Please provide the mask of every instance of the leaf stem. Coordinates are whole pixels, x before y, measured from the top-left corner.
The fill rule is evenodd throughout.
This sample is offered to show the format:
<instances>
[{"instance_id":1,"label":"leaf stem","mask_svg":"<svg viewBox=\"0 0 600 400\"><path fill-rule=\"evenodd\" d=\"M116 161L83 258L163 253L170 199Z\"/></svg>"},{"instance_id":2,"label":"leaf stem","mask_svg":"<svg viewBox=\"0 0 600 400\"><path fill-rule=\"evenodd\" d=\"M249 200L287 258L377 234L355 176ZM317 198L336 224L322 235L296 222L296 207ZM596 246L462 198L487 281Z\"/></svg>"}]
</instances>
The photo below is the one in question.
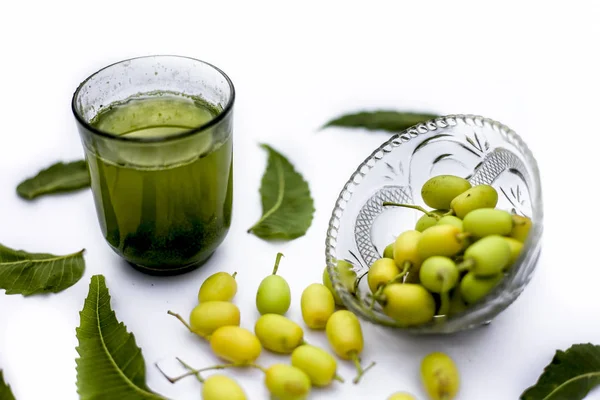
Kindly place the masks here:
<instances>
[{"instance_id":1,"label":"leaf stem","mask_svg":"<svg viewBox=\"0 0 600 400\"><path fill-rule=\"evenodd\" d=\"M392 283L396 283L401 281L405 277L407 273L409 273L411 266L412 268L412 263L409 261L405 261L403 265L402 271L392 279L385 284L378 287L376 291L372 296L373 300L371 303L369 310L373 312L375 301L382 299L381 295L387 286Z\"/></svg>"},{"instance_id":2,"label":"leaf stem","mask_svg":"<svg viewBox=\"0 0 600 400\"><path fill-rule=\"evenodd\" d=\"M355 280L353 290L353 291L355 294L358 290L359 285L361 280L368 274L368 269L367 272L364 273L356 279Z\"/></svg>"},{"instance_id":3,"label":"leaf stem","mask_svg":"<svg viewBox=\"0 0 600 400\"><path fill-rule=\"evenodd\" d=\"M411 266L412 268L412 263L409 261L405 261L403 265L403 268L401 272L395 277L393 279L390 283L393 282L397 282L401 279L408 273L409 273Z\"/></svg>"},{"instance_id":4,"label":"leaf stem","mask_svg":"<svg viewBox=\"0 0 600 400\"><path fill-rule=\"evenodd\" d=\"M356 351L352 351L350 355L351 359L353 362L357 371L357 375L353 380L353 384L357 384L367 371L373 367L377 363L373 362L363 369L360 362L360 359Z\"/></svg>"},{"instance_id":5,"label":"leaf stem","mask_svg":"<svg viewBox=\"0 0 600 400\"><path fill-rule=\"evenodd\" d=\"M469 271L470 270L475 266L475 262L474 260L469 258L470 259L464 259L457 267L459 272Z\"/></svg>"},{"instance_id":6,"label":"leaf stem","mask_svg":"<svg viewBox=\"0 0 600 400\"><path fill-rule=\"evenodd\" d=\"M513 215L512 218L513 225L525 225L527 222L527 220L519 218L521 216L515 215Z\"/></svg>"},{"instance_id":7,"label":"leaf stem","mask_svg":"<svg viewBox=\"0 0 600 400\"><path fill-rule=\"evenodd\" d=\"M376 292L373 293L372 298L371 305L370 303L369 311L373 311L376 301L380 300L384 289L385 289L385 285L382 285L377 288Z\"/></svg>"},{"instance_id":8,"label":"leaf stem","mask_svg":"<svg viewBox=\"0 0 600 400\"><path fill-rule=\"evenodd\" d=\"M212 366L199 369L189 369L188 372L177 377L170 377L163 372L157 364L155 365L161 373L169 382L174 383L184 378L192 375L196 375L202 372L213 370L220 370L228 368L237 368L250 367L254 368L259 369L263 372L267 371L262 367L254 363L250 363L238 364L232 363L230 364L219 364Z\"/></svg>"},{"instance_id":9,"label":"leaf stem","mask_svg":"<svg viewBox=\"0 0 600 400\"><path fill-rule=\"evenodd\" d=\"M276 259L273 270L272 275L276 275L277 273L278 268L280 263L281 258L284 256L281 252L278 252L276 258Z\"/></svg>"},{"instance_id":10,"label":"leaf stem","mask_svg":"<svg viewBox=\"0 0 600 400\"><path fill-rule=\"evenodd\" d=\"M267 369L257 364L253 363L248 363L250 364L243 364L238 366L241 367L249 367L257 369L258 369L265 374Z\"/></svg>"},{"instance_id":11,"label":"leaf stem","mask_svg":"<svg viewBox=\"0 0 600 400\"><path fill-rule=\"evenodd\" d=\"M19 259L12 261L4 261L0 262L0 263L5 265L8 264L12 266L20 264L30 264L54 262L65 259L72 258L79 256L85 253L86 249L84 247L83 249L74 253L69 254L65 255L50 255L46 258L31 258L31 254L27 253L25 254L25 258Z\"/></svg>"},{"instance_id":12,"label":"leaf stem","mask_svg":"<svg viewBox=\"0 0 600 400\"><path fill-rule=\"evenodd\" d=\"M262 144L261 146L269 151L267 169L265 172L265 176L269 168L269 164L271 161L277 177L277 198L275 204L268 210L263 210L264 213L260 219L251 227L247 230L247 234L251 232L279 209L283 203L286 188L285 181L285 175L281 159L280 160L281 155L273 150L270 146ZM276 156L271 157L272 153L276 153Z\"/></svg>"},{"instance_id":13,"label":"leaf stem","mask_svg":"<svg viewBox=\"0 0 600 400\"><path fill-rule=\"evenodd\" d=\"M420 206L417 205L405 204L390 202L383 202L383 206L394 206L408 208L417 210L422 212L428 216L435 219L435 220L439 220L440 216L434 213L428 211L424 208Z\"/></svg>"},{"instance_id":14,"label":"leaf stem","mask_svg":"<svg viewBox=\"0 0 600 400\"><path fill-rule=\"evenodd\" d=\"M194 333L191 327L180 315L169 310L167 313L177 318L190 332Z\"/></svg>"},{"instance_id":15,"label":"leaf stem","mask_svg":"<svg viewBox=\"0 0 600 400\"><path fill-rule=\"evenodd\" d=\"M448 291L447 291L440 293L441 303L440 308L438 312L438 315L447 315L449 311L450 307L450 300Z\"/></svg>"},{"instance_id":16,"label":"leaf stem","mask_svg":"<svg viewBox=\"0 0 600 400\"><path fill-rule=\"evenodd\" d=\"M183 365L188 371L194 371L194 368L189 365L182 360L180 358L176 357L177 361ZM197 373L193 374L195 375L197 379L200 383L204 383L204 380L200 374L201 373Z\"/></svg>"},{"instance_id":17,"label":"leaf stem","mask_svg":"<svg viewBox=\"0 0 600 400\"><path fill-rule=\"evenodd\" d=\"M472 237L472 234L468 232L461 232L456 234L457 239L462 242L471 237Z\"/></svg>"}]
</instances>

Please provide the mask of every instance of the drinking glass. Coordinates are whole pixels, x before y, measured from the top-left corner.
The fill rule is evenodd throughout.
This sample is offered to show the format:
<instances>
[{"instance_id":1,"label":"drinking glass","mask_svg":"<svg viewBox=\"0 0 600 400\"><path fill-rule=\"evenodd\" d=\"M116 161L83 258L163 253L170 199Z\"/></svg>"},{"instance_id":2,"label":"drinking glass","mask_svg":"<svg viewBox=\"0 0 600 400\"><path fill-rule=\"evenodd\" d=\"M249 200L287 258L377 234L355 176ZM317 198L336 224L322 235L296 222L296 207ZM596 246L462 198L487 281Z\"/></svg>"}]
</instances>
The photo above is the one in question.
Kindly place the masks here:
<instances>
[{"instance_id":1,"label":"drinking glass","mask_svg":"<svg viewBox=\"0 0 600 400\"><path fill-rule=\"evenodd\" d=\"M159 55L125 60L105 67L84 80L73 94L72 107L89 168L92 190L100 228L110 247L136 269L152 275L174 275L190 271L200 266L211 256L227 235L231 223L233 174L232 130L235 93L233 84L224 72L209 63L181 56ZM133 127L146 124L154 126L152 133L118 134L95 122L101 116L119 109L119 105L130 104L133 99L143 106L142 101L155 100L152 104L136 114L132 112L117 122ZM214 111L210 118L197 125L171 128L170 122L185 112L169 102L172 97L187 99L186 107L199 106L198 112Z\"/></svg>"}]
</instances>

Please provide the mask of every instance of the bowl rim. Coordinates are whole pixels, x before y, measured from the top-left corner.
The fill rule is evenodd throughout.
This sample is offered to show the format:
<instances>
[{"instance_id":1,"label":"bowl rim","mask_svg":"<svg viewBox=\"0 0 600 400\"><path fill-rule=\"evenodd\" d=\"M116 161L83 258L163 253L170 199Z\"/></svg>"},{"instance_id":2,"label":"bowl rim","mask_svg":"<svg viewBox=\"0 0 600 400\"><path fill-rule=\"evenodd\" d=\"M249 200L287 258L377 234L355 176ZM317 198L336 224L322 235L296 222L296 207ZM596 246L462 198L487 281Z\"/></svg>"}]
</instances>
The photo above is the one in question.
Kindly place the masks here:
<instances>
[{"instance_id":1,"label":"bowl rim","mask_svg":"<svg viewBox=\"0 0 600 400\"><path fill-rule=\"evenodd\" d=\"M430 333L435 334L452 333L473 328L487 322L474 323L446 331L440 328L440 322L459 321L467 315L479 313L484 316L489 316L489 322L513 303L519 296L533 276L541 248L541 241L543 230L543 198L539 166L531 150L522 138L511 128L493 119L473 114L448 114L419 123L394 134L375 149L361 162L346 182L338 195L329 220L325 241L325 251L326 267L333 287L346 308L358 316L373 323L394 328L411 333ZM339 231L339 223L345 210L345 206L352 198L355 188L359 186L363 177L392 149L414 138L438 129L443 129L458 125L458 121L463 124L490 128L498 132L509 143L519 149L531 174L532 192L532 227L521 253L510 273L511 279L506 278L480 302L469 307L466 311L450 316L438 317L426 324L409 327L402 326L383 314L374 314L361 305L342 285L335 268L337 239ZM492 300L502 300L502 306L482 311ZM508 293L504 290L508 283L512 283L520 279L517 289ZM522 266L531 265L531 271L526 271ZM371 313L367 318L366 312Z\"/></svg>"}]
</instances>

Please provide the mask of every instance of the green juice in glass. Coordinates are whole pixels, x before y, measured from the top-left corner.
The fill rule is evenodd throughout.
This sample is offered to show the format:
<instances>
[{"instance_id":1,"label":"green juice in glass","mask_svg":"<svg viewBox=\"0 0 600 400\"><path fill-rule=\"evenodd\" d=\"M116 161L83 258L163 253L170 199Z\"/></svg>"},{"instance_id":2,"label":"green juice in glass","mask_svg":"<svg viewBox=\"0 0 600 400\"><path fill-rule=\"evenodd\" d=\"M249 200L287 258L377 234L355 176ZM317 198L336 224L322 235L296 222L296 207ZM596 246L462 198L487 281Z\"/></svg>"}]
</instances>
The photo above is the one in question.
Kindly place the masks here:
<instances>
[{"instance_id":1,"label":"green juice in glass","mask_svg":"<svg viewBox=\"0 0 600 400\"><path fill-rule=\"evenodd\" d=\"M110 245L128 261L146 272L161 274L170 274L201 263L211 255L226 235L231 223L232 191L232 139L229 131L224 134L208 129L187 145L169 150L174 157L152 148L120 147L114 151L119 152L118 161L104 159L96 152L87 150L87 155L96 205L102 231ZM90 121L90 125L101 131L128 138L155 138L159 140L202 126L217 116L222 110L198 98L168 93L152 93L108 106Z\"/></svg>"}]
</instances>

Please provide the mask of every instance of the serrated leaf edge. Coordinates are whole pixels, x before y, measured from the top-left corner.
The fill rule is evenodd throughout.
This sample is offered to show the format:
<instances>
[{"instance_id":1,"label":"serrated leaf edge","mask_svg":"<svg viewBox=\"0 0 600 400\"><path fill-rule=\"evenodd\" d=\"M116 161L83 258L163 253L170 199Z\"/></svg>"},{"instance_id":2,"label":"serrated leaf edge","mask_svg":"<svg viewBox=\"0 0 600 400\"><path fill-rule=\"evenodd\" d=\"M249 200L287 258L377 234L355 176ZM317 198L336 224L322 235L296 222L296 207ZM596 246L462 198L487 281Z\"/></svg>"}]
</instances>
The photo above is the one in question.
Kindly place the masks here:
<instances>
[{"instance_id":1,"label":"serrated leaf edge","mask_svg":"<svg viewBox=\"0 0 600 400\"><path fill-rule=\"evenodd\" d=\"M122 377L124 378L126 383L136 391L144 395L149 395L161 400L165 400L166 398L151 391L144 390L133 383L123 372L117 364L106 346L100 323L98 308L100 296L100 277L105 278L101 275L92 276L92 283L96 282L96 301L95 314L98 325L98 331L102 346L111 363ZM111 306L111 311L115 316L119 325L124 327L126 332L134 337L135 341L135 335L127 329L126 325L121 321L118 320L115 312ZM109 308L111 298L108 286L106 286L107 294L109 301ZM135 354L136 355L142 352L141 348L134 342L138 350ZM83 312L82 310L80 313L80 319ZM79 352L79 346L75 349ZM81 352L79 358L81 360Z\"/></svg>"},{"instance_id":2,"label":"serrated leaf edge","mask_svg":"<svg viewBox=\"0 0 600 400\"><path fill-rule=\"evenodd\" d=\"M41 196L75 191L90 187L90 183L89 179L85 182L80 182L76 185L66 189L59 186L59 190L55 188L49 191L45 188L40 188L31 192L23 191L23 187L32 182L41 178L39 177L51 169L57 167L67 168L71 165L74 165L82 162L87 165L86 160L75 160L67 162L60 161L50 165L40 170L34 175L30 176L19 183L16 188L17 195L25 200L33 200ZM69 182L68 178L62 176L57 181Z\"/></svg>"},{"instance_id":3,"label":"serrated leaf edge","mask_svg":"<svg viewBox=\"0 0 600 400\"><path fill-rule=\"evenodd\" d=\"M65 255L57 256L58 255L48 254L52 257L46 258L31 258L32 255L40 255L40 253L29 253L22 250L16 250L8 248L7 249L19 252L23 252L25 257L30 257L20 260L5 262L0 262L0 268L4 265L10 264L11 266L23 264L30 264L51 262L53 263L60 260L79 257L83 255L86 250L85 248L77 252ZM4 289L6 294L11 295L20 294L26 297L38 294L57 293L68 289L76 284L81 278L85 272L85 264L84 264L82 276L70 285L59 291L55 289L59 286L57 285L51 285L42 287L41 289L21 291L17 290L4 288L0 287L0 289ZM62 283L65 272L63 263L61 275L61 281L58 283ZM44 269L44 266L40 267ZM14 284L15 281L11 282Z\"/></svg>"}]
</instances>

